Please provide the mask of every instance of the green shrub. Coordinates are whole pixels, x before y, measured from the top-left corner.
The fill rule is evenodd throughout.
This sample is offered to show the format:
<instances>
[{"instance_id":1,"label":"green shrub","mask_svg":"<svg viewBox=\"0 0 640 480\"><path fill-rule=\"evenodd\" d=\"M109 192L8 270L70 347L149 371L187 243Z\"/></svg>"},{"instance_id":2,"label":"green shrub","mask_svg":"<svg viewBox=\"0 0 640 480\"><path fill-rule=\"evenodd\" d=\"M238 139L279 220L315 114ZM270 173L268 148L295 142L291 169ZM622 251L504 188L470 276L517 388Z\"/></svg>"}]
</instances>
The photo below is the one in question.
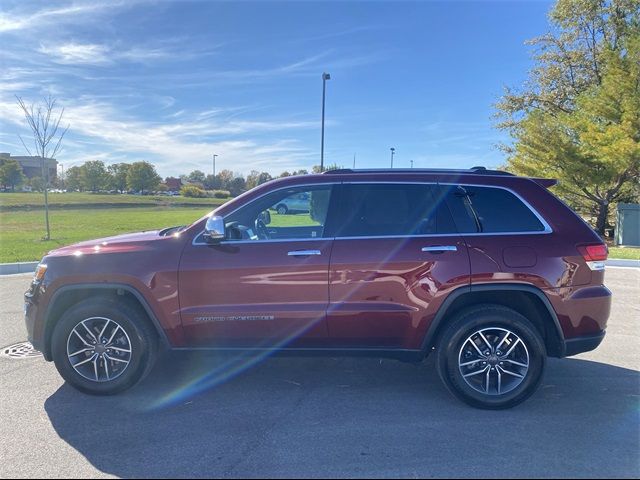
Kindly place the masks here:
<instances>
[{"instance_id":1,"label":"green shrub","mask_svg":"<svg viewBox=\"0 0 640 480\"><path fill-rule=\"evenodd\" d=\"M226 190L214 190L213 192L213 196L214 198L223 199L230 197L230 192Z\"/></svg>"},{"instance_id":2,"label":"green shrub","mask_svg":"<svg viewBox=\"0 0 640 480\"><path fill-rule=\"evenodd\" d=\"M207 198L207 192L199 187L192 185L186 185L181 188L180 193L181 195L186 197L201 198Z\"/></svg>"}]
</instances>

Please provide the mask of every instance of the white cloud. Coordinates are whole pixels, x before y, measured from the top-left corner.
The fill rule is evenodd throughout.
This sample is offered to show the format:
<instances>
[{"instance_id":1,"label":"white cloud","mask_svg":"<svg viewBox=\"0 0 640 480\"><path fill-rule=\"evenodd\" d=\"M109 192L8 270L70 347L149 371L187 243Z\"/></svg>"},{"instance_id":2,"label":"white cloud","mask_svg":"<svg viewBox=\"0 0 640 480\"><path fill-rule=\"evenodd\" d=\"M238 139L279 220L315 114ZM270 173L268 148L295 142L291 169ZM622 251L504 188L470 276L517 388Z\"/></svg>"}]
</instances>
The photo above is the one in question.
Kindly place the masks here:
<instances>
[{"instance_id":1,"label":"white cloud","mask_svg":"<svg viewBox=\"0 0 640 480\"><path fill-rule=\"evenodd\" d=\"M27 29L31 30L36 29L42 25L55 22L61 22L79 20L89 15L94 15L98 12L106 10L111 10L131 5L133 1L92 2L86 1L73 3L62 7L50 8L44 9L29 13L17 12L0 12L0 33L7 32L18 31Z\"/></svg>"},{"instance_id":2,"label":"white cloud","mask_svg":"<svg viewBox=\"0 0 640 480\"><path fill-rule=\"evenodd\" d=\"M343 70L371 64L380 60L384 54L379 52L357 56L332 58L331 60L319 61L330 52L321 53L285 65L256 69L221 70L209 69L200 69L178 70L174 72L164 73L160 77L147 73L126 75L101 75L87 74L83 79L94 81L118 81L141 82L148 81L151 77L157 81L162 80L162 83L157 85L164 88L168 87L173 90L181 88L209 87L214 83L219 86L230 84L236 86L243 84L251 84L258 81L265 82L278 78L298 76L318 76L318 72L327 71Z\"/></svg>"},{"instance_id":3,"label":"white cloud","mask_svg":"<svg viewBox=\"0 0 640 480\"><path fill-rule=\"evenodd\" d=\"M135 47L131 49L115 55L115 58L121 59L129 61L142 63L153 60L157 60L167 58L171 56L171 53L163 49L158 48L152 49L147 49Z\"/></svg>"},{"instance_id":4,"label":"white cloud","mask_svg":"<svg viewBox=\"0 0 640 480\"><path fill-rule=\"evenodd\" d=\"M97 65L110 63L109 50L106 46L97 44L83 44L67 43L56 46L41 46L39 52L50 57L52 61L62 64L92 64Z\"/></svg>"},{"instance_id":5,"label":"white cloud","mask_svg":"<svg viewBox=\"0 0 640 480\"><path fill-rule=\"evenodd\" d=\"M70 42L57 45L49 45L41 44L38 51L55 63L66 65L109 65L119 61L145 63L156 60L169 58L174 55L172 52L159 48L148 49L137 47L128 50L124 50L103 44L81 43Z\"/></svg>"},{"instance_id":6,"label":"white cloud","mask_svg":"<svg viewBox=\"0 0 640 480\"><path fill-rule=\"evenodd\" d=\"M68 165L98 158L108 162L146 160L152 161L163 176L184 173L196 168L205 169L209 164L211 153L219 153L220 168L227 168L245 174L256 167L276 174L286 169L309 168L316 154L301 145L298 141L287 138L278 138L270 140L260 139L260 133L311 128L316 127L316 122L294 121L258 121L248 120L227 122L218 117L210 118L201 121L154 123L125 116L109 104L83 100L83 104L70 104L66 106L63 123L72 125L65 143L66 150L59 160ZM16 125L22 125L22 121L15 103L3 100L0 104L0 116L10 120ZM242 139L230 138L236 135L241 135Z\"/></svg>"}]
</instances>

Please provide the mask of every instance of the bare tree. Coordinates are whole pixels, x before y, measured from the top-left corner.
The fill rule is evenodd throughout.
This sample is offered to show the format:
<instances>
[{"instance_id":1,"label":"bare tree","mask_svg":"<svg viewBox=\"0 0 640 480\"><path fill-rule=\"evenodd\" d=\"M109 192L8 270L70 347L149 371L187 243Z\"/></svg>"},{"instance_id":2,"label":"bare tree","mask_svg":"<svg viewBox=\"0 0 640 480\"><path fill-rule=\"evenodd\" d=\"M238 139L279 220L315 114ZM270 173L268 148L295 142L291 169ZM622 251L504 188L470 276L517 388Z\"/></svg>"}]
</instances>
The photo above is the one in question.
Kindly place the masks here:
<instances>
[{"instance_id":1,"label":"bare tree","mask_svg":"<svg viewBox=\"0 0 640 480\"><path fill-rule=\"evenodd\" d=\"M63 130L59 129L64 112L64 108L62 108L58 115L55 111L57 101L49 95L40 103L36 104L26 105L22 98L16 96L18 104L24 113L25 119L33 135L33 142L36 156L41 158L42 171L44 183L44 191L45 211L46 233L44 240L50 240L49 212L48 203L49 171L46 164L47 159L54 158L60 150L64 136L70 127L68 126ZM30 156L34 155L19 134L20 140Z\"/></svg>"}]
</instances>

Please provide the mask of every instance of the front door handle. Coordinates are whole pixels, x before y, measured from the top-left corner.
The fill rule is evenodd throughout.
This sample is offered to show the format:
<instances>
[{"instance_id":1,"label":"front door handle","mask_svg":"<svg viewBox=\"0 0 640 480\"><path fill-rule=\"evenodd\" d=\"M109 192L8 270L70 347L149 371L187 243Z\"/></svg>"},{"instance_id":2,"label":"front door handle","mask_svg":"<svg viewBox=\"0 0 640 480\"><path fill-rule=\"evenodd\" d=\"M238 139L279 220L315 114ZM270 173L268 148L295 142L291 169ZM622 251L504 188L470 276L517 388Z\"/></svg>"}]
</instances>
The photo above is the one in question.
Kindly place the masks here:
<instances>
[{"instance_id":1,"label":"front door handle","mask_svg":"<svg viewBox=\"0 0 640 480\"><path fill-rule=\"evenodd\" d=\"M288 256L292 256L299 257L317 255L321 255L321 251L319 250L298 250L294 251L290 251L288 252Z\"/></svg>"},{"instance_id":2,"label":"front door handle","mask_svg":"<svg viewBox=\"0 0 640 480\"><path fill-rule=\"evenodd\" d=\"M457 251L457 247L449 245L450 246L434 246L424 247L422 248L422 252L442 253L442 252L451 251Z\"/></svg>"}]
</instances>

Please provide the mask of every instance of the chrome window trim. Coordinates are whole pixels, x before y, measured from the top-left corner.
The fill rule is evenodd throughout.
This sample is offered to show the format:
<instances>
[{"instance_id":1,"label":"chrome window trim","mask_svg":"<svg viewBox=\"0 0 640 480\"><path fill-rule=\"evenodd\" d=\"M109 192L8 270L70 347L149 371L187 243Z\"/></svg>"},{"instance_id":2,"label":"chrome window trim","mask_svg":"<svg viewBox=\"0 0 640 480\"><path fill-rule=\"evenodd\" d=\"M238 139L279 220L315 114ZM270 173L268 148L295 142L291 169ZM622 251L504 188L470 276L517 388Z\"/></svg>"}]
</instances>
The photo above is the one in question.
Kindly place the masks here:
<instances>
[{"instance_id":1,"label":"chrome window trim","mask_svg":"<svg viewBox=\"0 0 640 480\"><path fill-rule=\"evenodd\" d=\"M228 245L243 244L250 244L257 245L255 244L276 243L291 242L328 241L332 241L336 239L333 237L301 238L295 239L279 239L257 240L226 240L216 243L196 242L196 238L197 240L205 232L201 232L196 236L192 242L192 246L200 246L204 245L209 246Z\"/></svg>"},{"instance_id":2,"label":"chrome window trim","mask_svg":"<svg viewBox=\"0 0 640 480\"><path fill-rule=\"evenodd\" d=\"M544 228L544 230L540 231L514 232L498 232L490 233L478 232L474 234L461 234L464 235L507 235L524 234L528 235L537 234L546 234L553 233L553 229L551 227L541 214L526 200L519 194L513 190L509 188L501 186L476 184L460 183L440 183L440 185L457 186L463 186L483 188L495 188L504 190L512 194L524 204L536 217L540 221Z\"/></svg>"},{"instance_id":3,"label":"chrome window trim","mask_svg":"<svg viewBox=\"0 0 640 480\"><path fill-rule=\"evenodd\" d=\"M516 192L508 187L494 185L465 183L405 181L391 181L377 180L363 181L352 180L350 181L342 181L297 185L293 187L285 187L267 192L254 199L255 201L269 194L290 188L348 184L384 184L415 185L431 185L454 186L503 189L512 194L518 199L533 213L543 226L545 230L537 231L513 232L487 232L405 235L350 236L309 238L299 239L242 240L227 240L214 244L195 241L203 235L204 230L194 237L191 245L195 246L274 243L315 241L325 240L327 241L365 239L394 239L446 237L487 236L544 235L553 233L553 229L532 205ZM234 213L247 204L245 204L228 213L225 217Z\"/></svg>"}]
</instances>

